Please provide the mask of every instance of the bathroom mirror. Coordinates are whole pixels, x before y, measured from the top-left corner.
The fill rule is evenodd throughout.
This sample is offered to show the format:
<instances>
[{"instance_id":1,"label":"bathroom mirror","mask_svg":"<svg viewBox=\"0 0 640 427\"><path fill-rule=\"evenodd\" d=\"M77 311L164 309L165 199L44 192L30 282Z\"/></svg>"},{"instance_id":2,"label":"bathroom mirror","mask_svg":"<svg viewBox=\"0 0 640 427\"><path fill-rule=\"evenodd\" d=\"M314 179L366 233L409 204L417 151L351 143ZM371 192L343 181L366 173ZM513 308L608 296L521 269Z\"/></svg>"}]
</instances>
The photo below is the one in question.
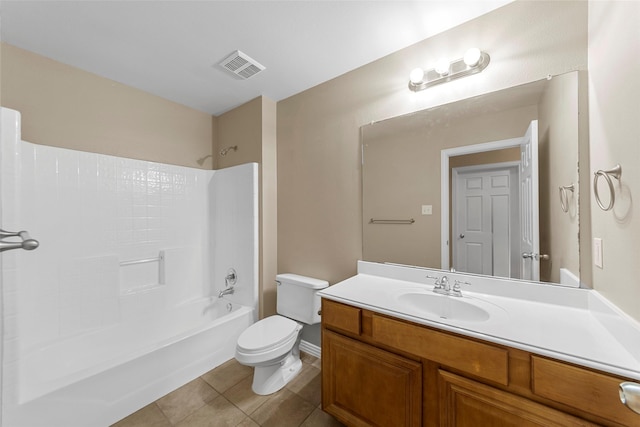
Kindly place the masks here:
<instances>
[{"instance_id":1,"label":"bathroom mirror","mask_svg":"<svg viewBox=\"0 0 640 427\"><path fill-rule=\"evenodd\" d=\"M561 283L576 286L580 283L579 240L579 197L578 164L580 145L589 143L579 140L579 109L584 97L578 97L580 72L574 72L366 125L361 128L363 163L362 171L363 193L363 260L395 263L522 279ZM532 173L532 179L538 181L538 192L525 190L520 144L532 126L537 126L538 166ZM524 248L520 241L538 238L536 251ZM538 210L526 208L533 202L527 193L538 194ZM537 276L530 276L530 268L537 269Z\"/></svg>"}]
</instances>

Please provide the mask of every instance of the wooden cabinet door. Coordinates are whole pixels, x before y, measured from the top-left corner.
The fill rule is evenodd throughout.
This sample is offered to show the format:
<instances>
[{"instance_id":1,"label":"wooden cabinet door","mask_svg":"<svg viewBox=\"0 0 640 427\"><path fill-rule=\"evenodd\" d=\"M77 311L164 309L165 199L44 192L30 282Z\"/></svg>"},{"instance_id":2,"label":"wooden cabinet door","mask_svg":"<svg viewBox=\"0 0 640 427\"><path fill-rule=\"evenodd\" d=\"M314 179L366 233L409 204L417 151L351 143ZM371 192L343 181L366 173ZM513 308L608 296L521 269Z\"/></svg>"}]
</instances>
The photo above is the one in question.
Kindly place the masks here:
<instances>
[{"instance_id":1,"label":"wooden cabinet door","mask_svg":"<svg viewBox=\"0 0 640 427\"><path fill-rule=\"evenodd\" d=\"M422 367L419 363L337 334L325 329L323 333L322 378L322 401L324 410L350 426L420 426L422 413Z\"/></svg>"},{"instance_id":2,"label":"wooden cabinet door","mask_svg":"<svg viewBox=\"0 0 640 427\"><path fill-rule=\"evenodd\" d=\"M480 426L503 427L533 427L596 426L586 420L580 419L521 397L441 370L439 374L440 402L440 427L476 427Z\"/></svg>"}]
</instances>

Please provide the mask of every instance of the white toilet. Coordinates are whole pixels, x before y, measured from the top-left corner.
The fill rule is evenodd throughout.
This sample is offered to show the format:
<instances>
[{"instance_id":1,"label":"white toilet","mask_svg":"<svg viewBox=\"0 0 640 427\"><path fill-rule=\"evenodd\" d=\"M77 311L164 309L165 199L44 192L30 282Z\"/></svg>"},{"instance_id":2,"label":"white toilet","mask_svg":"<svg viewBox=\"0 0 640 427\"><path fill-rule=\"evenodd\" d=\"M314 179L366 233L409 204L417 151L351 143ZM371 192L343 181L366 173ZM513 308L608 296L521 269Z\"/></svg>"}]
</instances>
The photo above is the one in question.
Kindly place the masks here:
<instances>
[{"instance_id":1,"label":"white toilet","mask_svg":"<svg viewBox=\"0 0 640 427\"><path fill-rule=\"evenodd\" d=\"M261 395L268 395L281 389L298 374L302 366L299 353L299 346L301 339L302 323L310 325L320 323L320 297L316 292L327 287L329 282L323 280L292 274L281 274L276 276L277 290L277 315L270 316L255 323L245 330L238 338L235 355L236 360L241 364L255 367L252 388L255 393Z\"/></svg>"}]
</instances>

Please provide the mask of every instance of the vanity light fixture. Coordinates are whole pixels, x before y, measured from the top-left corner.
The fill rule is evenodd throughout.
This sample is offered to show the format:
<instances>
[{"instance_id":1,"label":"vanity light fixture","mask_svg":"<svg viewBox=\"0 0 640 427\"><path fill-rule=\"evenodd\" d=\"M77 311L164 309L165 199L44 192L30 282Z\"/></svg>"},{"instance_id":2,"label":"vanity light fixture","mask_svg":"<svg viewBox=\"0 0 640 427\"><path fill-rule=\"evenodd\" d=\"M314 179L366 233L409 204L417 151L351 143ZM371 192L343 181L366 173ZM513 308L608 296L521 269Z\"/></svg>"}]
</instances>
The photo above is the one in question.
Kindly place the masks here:
<instances>
[{"instance_id":1,"label":"vanity light fixture","mask_svg":"<svg viewBox=\"0 0 640 427\"><path fill-rule=\"evenodd\" d=\"M488 65L490 61L490 56L485 52L480 51L478 48L471 48L465 54L463 58L455 60L451 62L446 58L442 58L437 61L434 68L426 71L420 68L413 69L410 74L409 87L412 91L420 91L432 86L454 80L458 78L478 73L484 70Z\"/></svg>"}]
</instances>

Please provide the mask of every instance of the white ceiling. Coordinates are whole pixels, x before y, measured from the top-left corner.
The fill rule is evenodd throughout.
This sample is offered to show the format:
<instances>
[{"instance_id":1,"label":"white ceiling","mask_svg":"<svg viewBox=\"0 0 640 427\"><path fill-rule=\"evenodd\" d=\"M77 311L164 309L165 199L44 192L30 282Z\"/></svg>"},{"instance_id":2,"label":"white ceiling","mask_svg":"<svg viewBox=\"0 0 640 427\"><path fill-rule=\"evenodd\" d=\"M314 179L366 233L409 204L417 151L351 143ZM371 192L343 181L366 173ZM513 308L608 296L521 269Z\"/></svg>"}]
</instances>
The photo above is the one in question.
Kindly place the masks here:
<instances>
[{"instance_id":1,"label":"white ceiling","mask_svg":"<svg viewBox=\"0 0 640 427\"><path fill-rule=\"evenodd\" d=\"M218 115L261 95L279 101L504 5L513 0L333 1L317 0L263 1L132 1L128 0L112 1L13 1L1 0L0 5L0 34L2 41L213 115ZM240 50L265 66L266 70L247 80L239 80L216 65L235 50Z\"/></svg>"}]
</instances>

